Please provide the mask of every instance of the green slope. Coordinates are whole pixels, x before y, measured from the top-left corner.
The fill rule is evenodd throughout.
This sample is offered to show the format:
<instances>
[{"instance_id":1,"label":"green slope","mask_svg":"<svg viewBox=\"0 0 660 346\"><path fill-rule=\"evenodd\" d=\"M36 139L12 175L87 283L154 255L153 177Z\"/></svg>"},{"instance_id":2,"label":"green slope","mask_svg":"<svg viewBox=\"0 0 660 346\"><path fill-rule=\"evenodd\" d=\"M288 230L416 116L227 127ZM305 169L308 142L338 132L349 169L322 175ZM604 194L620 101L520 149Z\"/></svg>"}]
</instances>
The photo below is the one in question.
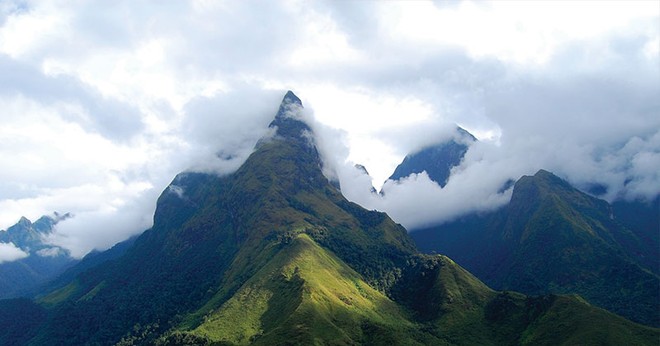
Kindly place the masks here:
<instances>
[{"instance_id":1,"label":"green slope","mask_svg":"<svg viewBox=\"0 0 660 346\"><path fill-rule=\"evenodd\" d=\"M573 188L566 182L546 171L541 170L534 176L524 176L514 185L514 192L508 207L487 215L476 215L451 223L412 233L424 251L436 251L448 254L488 284L498 289L514 290L533 295L550 293L561 294L577 293L592 303L636 321L654 326L660 325L660 279L655 273L642 267L645 258L636 256L644 253L642 241L613 217L612 209L608 203L585 194Z\"/></svg>"},{"instance_id":2,"label":"green slope","mask_svg":"<svg viewBox=\"0 0 660 346\"><path fill-rule=\"evenodd\" d=\"M203 323L191 332L214 341L223 341L239 344L255 343L267 345L282 344L286 342L305 344L324 342L329 343L333 342L346 344L357 343L373 344L376 340L393 342L399 344L412 341L406 338L406 331L411 329L413 325L407 321L399 307L382 293L369 286L360 275L331 253L321 247L307 235L301 233L275 255L270 261L241 287L232 298L225 302L219 309L207 314Z\"/></svg>"},{"instance_id":3,"label":"green slope","mask_svg":"<svg viewBox=\"0 0 660 346\"><path fill-rule=\"evenodd\" d=\"M44 242L44 237L51 233L57 223L69 217L69 214L62 215L55 213L51 216L43 216L33 223L25 217L21 218L19 222L10 227L6 231L0 230L0 243L12 243L29 256L13 261L0 263L0 299L20 297L30 297L43 285L56 277L77 262L75 259L71 258L66 250ZM50 255L42 255L43 250Z\"/></svg>"},{"instance_id":4,"label":"green slope","mask_svg":"<svg viewBox=\"0 0 660 346\"><path fill-rule=\"evenodd\" d=\"M553 297L529 298L519 294L494 292L447 257L419 255L405 230L383 213L368 211L348 201L323 177L319 156L305 131L311 131L307 125L286 115L299 100L288 93L273 124L278 129L275 138L261 141L253 153L235 173L225 176L186 173L178 176L159 198L153 228L141 235L123 255L83 271L61 288L43 295L36 305L0 301L5 316L27 317L16 306L25 306L41 315L28 326L29 335L18 338L20 324L0 325L0 344L65 345L106 344L132 345L136 344L193 345L214 344L416 344L499 345L518 344L522 337L532 332L553 325L542 318L566 312L562 305L552 310ZM634 325L599 309L592 318L620 333L630 333L636 344L653 344L647 336L658 338L658 331ZM604 332L589 324L575 331L558 331L556 341L586 333L600 336Z\"/></svg>"},{"instance_id":5,"label":"green slope","mask_svg":"<svg viewBox=\"0 0 660 346\"><path fill-rule=\"evenodd\" d=\"M520 339L520 343L526 345L652 345L660 343L660 337L657 329L637 325L620 317L609 314L604 310L590 305L580 298L572 296L553 297L553 301L548 310L527 328Z\"/></svg>"},{"instance_id":6,"label":"green slope","mask_svg":"<svg viewBox=\"0 0 660 346\"><path fill-rule=\"evenodd\" d=\"M654 199L650 200L635 200L631 201L621 200L612 203L613 215L623 225L636 235L642 244L641 248L634 248L628 251L635 253L643 266L657 274L660 274L660 195L656 195Z\"/></svg>"},{"instance_id":7,"label":"green slope","mask_svg":"<svg viewBox=\"0 0 660 346\"><path fill-rule=\"evenodd\" d=\"M552 296L530 297L510 292L495 292L445 256L413 256L404 270L402 284L395 286L390 297L372 288L353 270L339 258L319 245L306 234L300 233L290 242L273 246L278 248L277 254L230 298L217 309L207 312L200 325L169 332L158 340L158 344L181 344L183 340L193 340L192 344L312 345L358 344L373 345L575 345L619 345L623 344L654 345L660 337L657 329L640 326L593 306L576 296Z\"/></svg>"},{"instance_id":8,"label":"green slope","mask_svg":"<svg viewBox=\"0 0 660 346\"><path fill-rule=\"evenodd\" d=\"M111 343L148 331L151 338L181 323L192 325L198 323L205 313L220 306L269 261L275 253L269 246L274 242L291 240L299 230L304 230L320 244L333 251L364 276L364 280L373 286L387 288L397 279L394 269L416 250L402 227L394 223L383 213L367 211L345 200L321 173L321 163L316 149L305 135L293 136L296 130L310 131L306 124L283 115L290 107L285 101L273 125L278 127L276 138L262 141L241 168L231 175L220 177L213 175L186 173L178 175L159 198L153 228L145 232L123 256L81 273L72 284L44 296L41 301L51 309L50 318L33 341L38 344L91 343Z\"/></svg>"}]
</instances>

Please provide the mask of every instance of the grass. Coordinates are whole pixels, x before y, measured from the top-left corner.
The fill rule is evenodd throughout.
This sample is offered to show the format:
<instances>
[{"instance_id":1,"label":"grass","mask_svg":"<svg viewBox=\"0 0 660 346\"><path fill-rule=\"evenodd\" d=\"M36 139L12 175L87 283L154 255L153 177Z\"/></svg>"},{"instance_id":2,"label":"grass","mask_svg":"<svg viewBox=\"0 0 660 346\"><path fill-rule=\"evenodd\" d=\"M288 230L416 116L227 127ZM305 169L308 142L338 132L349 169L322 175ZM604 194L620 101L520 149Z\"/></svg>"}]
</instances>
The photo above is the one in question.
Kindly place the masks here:
<instances>
[{"instance_id":1,"label":"grass","mask_svg":"<svg viewBox=\"0 0 660 346\"><path fill-rule=\"evenodd\" d=\"M571 296L559 296L545 314L531 325L522 335L521 344L526 345L654 345L660 344L660 337L657 329L639 325L612 314L602 309L587 304L584 300Z\"/></svg>"},{"instance_id":2,"label":"grass","mask_svg":"<svg viewBox=\"0 0 660 346\"><path fill-rule=\"evenodd\" d=\"M425 251L436 251L450 255L489 285L497 289L513 290L532 295L577 293L593 304L604 308L637 322L656 327L660 326L660 315L657 310L660 303L660 276L642 267L644 251L635 235L621 226L617 220L612 218L610 206L605 201L594 198L572 187L566 182L546 171L540 171L534 176L523 176L515 185L512 198L508 206L486 215L473 215L458 221L412 233Z\"/></svg>"},{"instance_id":3,"label":"grass","mask_svg":"<svg viewBox=\"0 0 660 346\"><path fill-rule=\"evenodd\" d=\"M585 303L550 306L547 300L494 292L447 257L419 255L404 229L382 213L368 211L346 200L327 181L320 171L320 160L314 148L295 138L263 142L238 171L225 177L197 174L184 174L174 179L177 185L185 188L185 199L167 192L160 197L153 229L144 233L124 256L115 262L87 272L69 285L42 298L43 304L58 304L33 342L40 344L75 344L152 343L186 345L212 344L282 344L389 345L426 344L516 344L523 335L528 342L552 340L551 329L561 327L568 310L584 313ZM593 318L620 331L635 334L620 340L645 342L646 329L614 319L604 311L596 311ZM583 334L599 333L596 325L584 324L584 330L555 330L560 340Z\"/></svg>"},{"instance_id":4,"label":"grass","mask_svg":"<svg viewBox=\"0 0 660 346\"><path fill-rule=\"evenodd\" d=\"M332 341L343 343L357 342L374 335L365 335L364 326L388 327L384 329L404 331L413 327L399 307L382 293L373 289L354 271L333 254L321 247L306 234L299 234L233 296L216 311L210 314L200 326L194 329L191 333L206 337L213 341L222 341L237 344L246 344L252 342L268 344L281 342L291 338L314 343Z\"/></svg>"},{"instance_id":5,"label":"grass","mask_svg":"<svg viewBox=\"0 0 660 346\"><path fill-rule=\"evenodd\" d=\"M79 288L79 283L76 279L69 284L61 288L56 290L49 294L37 299L37 303L42 304L46 306L54 306L61 303L65 301L71 297L76 294Z\"/></svg>"},{"instance_id":6,"label":"grass","mask_svg":"<svg viewBox=\"0 0 660 346\"><path fill-rule=\"evenodd\" d=\"M84 301L90 300L94 298L106 285L106 281L102 281L101 283L96 286L80 298L79 299L79 300Z\"/></svg>"}]
</instances>

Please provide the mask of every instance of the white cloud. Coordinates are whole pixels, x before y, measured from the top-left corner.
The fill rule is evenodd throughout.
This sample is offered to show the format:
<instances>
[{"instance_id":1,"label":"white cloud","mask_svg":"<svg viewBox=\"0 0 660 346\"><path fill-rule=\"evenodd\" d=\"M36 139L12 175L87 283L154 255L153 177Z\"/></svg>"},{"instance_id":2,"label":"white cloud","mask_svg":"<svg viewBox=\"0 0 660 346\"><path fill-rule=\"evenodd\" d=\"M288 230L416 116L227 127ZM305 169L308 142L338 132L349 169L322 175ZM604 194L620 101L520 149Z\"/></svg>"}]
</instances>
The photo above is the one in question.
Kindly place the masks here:
<instances>
[{"instance_id":1,"label":"white cloud","mask_svg":"<svg viewBox=\"0 0 660 346\"><path fill-rule=\"evenodd\" d=\"M36 252L38 256L45 257L57 257L62 255L66 255L66 252L61 249L63 248L55 247L47 247L49 248L44 248Z\"/></svg>"},{"instance_id":2,"label":"white cloud","mask_svg":"<svg viewBox=\"0 0 660 346\"><path fill-rule=\"evenodd\" d=\"M156 199L160 192L152 189L141 194L135 194L129 198L111 200L108 204L88 210L79 212L69 219L59 222L55 227L53 232L46 236L45 242L70 250L70 256L80 258L94 249L104 250L133 235L138 234L152 226Z\"/></svg>"},{"instance_id":3,"label":"white cloud","mask_svg":"<svg viewBox=\"0 0 660 346\"><path fill-rule=\"evenodd\" d=\"M245 1L228 3L211 1L140 3L129 1L104 3L7 1L0 3L0 121L0 197L0 225L8 226L23 215L33 219L56 210L72 212L76 217L62 222L51 240L79 256L94 248L100 249L150 226L156 198L178 172L188 169L228 173L241 164L270 121L286 88L295 91L314 115L327 165L340 179L348 197L392 214L398 221L413 225L449 218L466 211L491 208L507 197L496 192L502 182L545 167L581 186L595 182L609 186L607 198L644 196L658 192L658 116L659 103L658 8L654 2L474 2L446 3L422 2L371 2ZM393 187L379 202L370 195L370 179L355 171L353 162L365 164L378 187L407 153L443 139L455 122L484 141L473 148L444 190L429 187L423 175ZM406 208L415 207L415 193L442 209L408 213Z\"/></svg>"},{"instance_id":4,"label":"white cloud","mask_svg":"<svg viewBox=\"0 0 660 346\"><path fill-rule=\"evenodd\" d=\"M397 41L408 46L422 46L426 49L436 49L440 45L451 45L464 48L470 56L477 58L492 57L509 62L524 64L543 64L549 61L556 50L564 43L576 40L586 40L627 28L636 21L642 20L653 23L658 12L657 4L647 1L623 2L608 1L596 3L592 1L573 1L569 4L552 1L538 1L530 2L508 1L478 2L464 1L454 7L441 8L430 2L420 2L410 3L395 3L385 6L381 10L389 29L388 34Z\"/></svg>"},{"instance_id":5,"label":"white cloud","mask_svg":"<svg viewBox=\"0 0 660 346\"><path fill-rule=\"evenodd\" d=\"M45 4L36 8L29 5L23 6L17 4L16 7L11 7L8 3L3 10L11 12L6 18L0 31L0 51L15 58L18 57L28 55L41 48L45 45L49 45L52 39L61 38L61 31L66 25L69 14L65 11L58 11L50 4Z\"/></svg>"},{"instance_id":6,"label":"white cloud","mask_svg":"<svg viewBox=\"0 0 660 346\"><path fill-rule=\"evenodd\" d=\"M351 46L345 34L341 32L330 16L322 14L317 11L309 11L302 7L297 7L294 15L302 18L305 29L302 33L303 37L302 43L293 50L289 58L289 63L294 66L304 68L311 65L316 66L330 64L340 64L361 62L364 58L359 50Z\"/></svg>"},{"instance_id":7,"label":"white cloud","mask_svg":"<svg viewBox=\"0 0 660 346\"><path fill-rule=\"evenodd\" d=\"M0 263L10 262L25 258L30 255L17 247L12 243L0 243Z\"/></svg>"},{"instance_id":8,"label":"white cloud","mask_svg":"<svg viewBox=\"0 0 660 346\"><path fill-rule=\"evenodd\" d=\"M344 90L328 85L305 87L302 96L306 106L312 110L316 121L332 128L345 131L345 143L350 149L346 160L362 164L370 168L377 184L384 182L394 169L397 162L408 152L415 149L422 144L433 142L448 124L433 118L433 108L412 95L403 98L356 88ZM410 132L417 132L413 139L409 138ZM393 141L397 146L392 146Z\"/></svg>"}]
</instances>

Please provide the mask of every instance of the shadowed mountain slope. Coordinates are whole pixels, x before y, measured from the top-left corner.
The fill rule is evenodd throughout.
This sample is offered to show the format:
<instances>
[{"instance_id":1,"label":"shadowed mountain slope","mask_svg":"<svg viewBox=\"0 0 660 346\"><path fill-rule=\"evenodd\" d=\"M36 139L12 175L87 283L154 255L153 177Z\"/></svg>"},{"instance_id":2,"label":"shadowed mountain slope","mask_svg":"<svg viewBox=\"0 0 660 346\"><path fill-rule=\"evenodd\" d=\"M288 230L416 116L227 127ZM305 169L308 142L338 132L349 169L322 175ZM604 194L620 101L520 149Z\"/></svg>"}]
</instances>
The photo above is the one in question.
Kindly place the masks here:
<instances>
[{"instance_id":1,"label":"shadowed mountain slope","mask_svg":"<svg viewBox=\"0 0 660 346\"><path fill-rule=\"evenodd\" d=\"M535 176L523 176L515 185L510 203L501 210L491 213L464 217L456 221L427 229L415 231L411 234L424 252L436 251L447 254L494 288L520 291L527 294L578 293L592 303L642 323L656 326L660 325L660 280L656 274L642 266L645 261L644 243L615 218L611 206L606 202L583 193L549 172L541 170Z\"/></svg>"},{"instance_id":2,"label":"shadowed mountain slope","mask_svg":"<svg viewBox=\"0 0 660 346\"><path fill-rule=\"evenodd\" d=\"M462 128L457 127L455 137L445 142L426 147L415 153L406 156L400 165L398 165L389 180L399 180L412 174L419 173L426 171L430 179L444 188L450 175L452 167L459 165L468 149L471 143L476 141L476 138Z\"/></svg>"},{"instance_id":3,"label":"shadowed mountain slope","mask_svg":"<svg viewBox=\"0 0 660 346\"><path fill-rule=\"evenodd\" d=\"M69 217L69 214L61 215L57 213L51 216L43 216L33 223L23 216L17 224L10 227L5 231L0 231L0 243L8 243L13 244L25 253L27 257L8 262L0 263L0 299L31 295L43 284L56 277L78 261L71 257L67 251L59 247L46 243L44 238L53 231L53 227L59 222Z\"/></svg>"},{"instance_id":4,"label":"shadowed mountain slope","mask_svg":"<svg viewBox=\"0 0 660 346\"><path fill-rule=\"evenodd\" d=\"M251 156L236 172L225 176L193 173L179 174L159 198L153 227L140 236L125 254L82 272L66 285L45 294L35 302L0 301L0 321L21 314L11 306L38 312L36 321L22 325L24 338L11 339L17 329L0 323L0 344L63 344L157 344L161 345L294 344L464 344L503 345L546 341L554 344L584 335L600 336L610 332L585 324L571 332L560 329L552 336L545 332L568 320L559 314L592 313L591 320L614 329L619 340L640 344L652 344L660 335L657 330L637 325L571 297L529 298L519 294L494 292L447 257L418 254L405 229L393 222L386 214L368 210L348 201L324 178L310 128L299 117L300 100L288 92L273 123L275 137L262 139Z\"/></svg>"}]
</instances>

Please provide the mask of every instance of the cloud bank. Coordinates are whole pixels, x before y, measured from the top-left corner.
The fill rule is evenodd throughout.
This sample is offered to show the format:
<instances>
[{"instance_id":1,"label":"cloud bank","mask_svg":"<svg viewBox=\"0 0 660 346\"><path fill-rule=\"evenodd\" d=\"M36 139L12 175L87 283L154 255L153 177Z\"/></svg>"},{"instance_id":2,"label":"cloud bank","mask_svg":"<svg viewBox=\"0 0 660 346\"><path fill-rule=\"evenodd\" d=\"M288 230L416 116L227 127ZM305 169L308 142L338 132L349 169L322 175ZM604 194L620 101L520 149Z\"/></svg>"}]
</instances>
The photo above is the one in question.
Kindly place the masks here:
<instances>
[{"instance_id":1,"label":"cloud bank","mask_svg":"<svg viewBox=\"0 0 660 346\"><path fill-rule=\"evenodd\" d=\"M33 219L56 210L70 212L76 216L60 223L51 240L78 257L93 249L101 249L150 227L156 198L179 171L193 170L226 174L239 167L268 127L287 88L296 92L312 115L327 173L340 180L346 196L370 208L384 210L407 227L450 219L470 210L485 210L505 202L507 195L498 192L502 183L545 167L584 189L594 184L606 186L605 199L645 197L659 193L660 106L659 11L656 3L646 1L562 2L428 2L244 1L231 3L192 1L167 3L140 3L114 0L113 4L27 1L5 1L0 4L0 120L0 228L5 228L23 216ZM374 200L370 194L371 186L379 187L407 153L441 140L456 123L480 138L443 190L430 186L424 174L397 185L385 184L386 199ZM371 179L354 169L354 163L364 164L372 175Z\"/></svg>"},{"instance_id":2,"label":"cloud bank","mask_svg":"<svg viewBox=\"0 0 660 346\"><path fill-rule=\"evenodd\" d=\"M2 263L15 261L29 256L30 255L17 247L12 243L0 243L0 264Z\"/></svg>"}]
</instances>

